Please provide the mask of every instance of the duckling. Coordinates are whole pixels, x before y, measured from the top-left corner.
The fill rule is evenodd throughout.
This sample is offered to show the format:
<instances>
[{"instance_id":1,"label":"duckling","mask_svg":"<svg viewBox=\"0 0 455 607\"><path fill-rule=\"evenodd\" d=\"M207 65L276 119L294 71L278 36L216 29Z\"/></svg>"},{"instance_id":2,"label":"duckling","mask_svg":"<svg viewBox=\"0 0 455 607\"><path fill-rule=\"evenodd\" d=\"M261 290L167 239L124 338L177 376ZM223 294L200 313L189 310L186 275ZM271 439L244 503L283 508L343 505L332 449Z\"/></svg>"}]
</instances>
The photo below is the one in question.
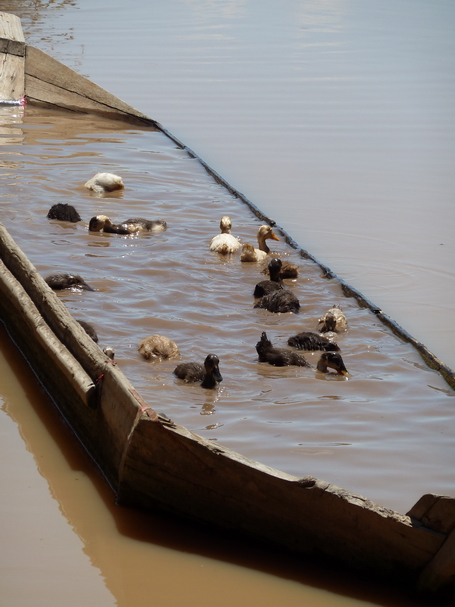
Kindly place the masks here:
<instances>
[{"instance_id":1,"label":"duckling","mask_svg":"<svg viewBox=\"0 0 455 607\"><path fill-rule=\"evenodd\" d=\"M75 223L81 221L81 217L77 211L74 207L66 203L57 203L52 206L47 214L47 218L57 220L70 222Z\"/></svg>"},{"instance_id":2,"label":"duckling","mask_svg":"<svg viewBox=\"0 0 455 607\"><path fill-rule=\"evenodd\" d=\"M82 320L77 320L76 318L77 321L82 327L86 332L91 339L97 344L99 340L96 331L92 325Z\"/></svg>"},{"instance_id":3,"label":"duckling","mask_svg":"<svg viewBox=\"0 0 455 607\"><path fill-rule=\"evenodd\" d=\"M282 261L282 267L279 276L281 280L286 279L296 279L299 275L299 267L295 264L291 262L287 261ZM268 267L261 270L262 273L267 274L269 273Z\"/></svg>"},{"instance_id":4,"label":"duckling","mask_svg":"<svg viewBox=\"0 0 455 607\"><path fill-rule=\"evenodd\" d=\"M213 237L210 243L210 250L223 254L231 254L237 251L240 247L240 241L230 233L232 226L231 220L228 216L224 216L221 218L220 225L221 233Z\"/></svg>"},{"instance_id":5,"label":"duckling","mask_svg":"<svg viewBox=\"0 0 455 607\"><path fill-rule=\"evenodd\" d=\"M321 332L342 332L347 330L348 326L347 319L340 306L335 305L327 311L325 315L318 319L318 330Z\"/></svg>"},{"instance_id":6,"label":"duckling","mask_svg":"<svg viewBox=\"0 0 455 607\"><path fill-rule=\"evenodd\" d=\"M244 262L259 262L265 260L270 252L270 250L266 242L267 239L271 239L277 241L281 240L273 231L269 225L261 225L257 234L258 248L256 249L250 245L243 245L240 260Z\"/></svg>"},{"instance_id":7,"label":"duckling","mask_svg":"<svg viewBox=\"0 0 455 607\"><path fill-rule=\"evenodd\" d=\"M270 279L259 282L255 287L254 292L254 297L262 297L283 288L282 282L280 276L280 272L282 267L282 263L280 259L276 258L272 258L268 265L269 275Z\"/></svg>"},{"instance_id":8,"label":"duckling","mask_svg":"<svg viewBox=\"0 0 455 607\"><path fill-rule=\"evenodd\" d=\"M141 218L130 218L120 224L114 224L108 216L104 215L98 215L91 218L89 224L89 231L96 232L104 231L108 233L129 234L145 231L160 232L167 229L167 223L163 220L148 220Z\"/></svg>"},{"instance_id":9,"label":"duckling","mask_svg":"<svg viewBox=\"0 0 455 607\"><path fill-rule=\"evenodd\" d=\"M142 339L138 347L138 352L147 360L156 358L165 359L175 357L179 355L179 350L177 344L166 336L155 334Z\"/></svg>"},{"instance_id":10,"label":"duckling","mask_svg":"<svg viewBox=\"0 0 455 607\"><path fill-rule=\"evenodd\" d=\"M209 389L216 388L217 382L221 382L223 379L219 369L219 360L217 356L213 354L209 354L206 358L203 365L197 362L181 363L175 368L174 373L178 378L188 382L192 382L201 381L201 387Z\"/></svg>"},{"instance_id":11,"label":"duckling","mask_svg":"<svg viewBox=\"0 0 455 607\"><path fill-rule=\"evenodd\" d=\"M94 289L87 284L81 277L82 276L66 273L58 273L60 274L51 275L46 278L45 277L45 281L51 289L56 290L70 289L75 290L81 290L94 291Z\"/></svg>"},{"instance_id":12,"label":"duckling","mask_svg":"<svg viewBox=\"0 0 455 607\"><path fill-rule=\"evenodd\" d=\"M327 351L339 351L340 349L338 345L330 340L326 337L313 332L302 332L289 338L287 344L298 349L312 351L320 350Z\"/></svg>"},{"instance_id":13,"label":"duckling","mask_svg":"<svg viewBox=\"0 0 455 607\"><path fill-rule=\"evenodd\" d=\"M256 344L256 348L259 358L259 362L266 362L275 366L287 366L292 365L310 367L310 365L304 356L291 350L284 348L275 348L267 336L266 332L262 332L260 341Z\"/></svg>"},{"instance_id":14,"label":"duckling","mask_svg":"<svg viewBox=\"0 0 455 607\"><path fill-rule=\"evenodd\" d=\"M117 190L124 189L124 185L123 181L121 177L112 173L102 172L97 174L85 183L86 188L93 191L97 193L111 192Z\"/></svg>"},{"instance_id":15,"label":"duckling","mask_svg":"<svg viewBox=\"0 0 455 607\"><path fill-rule=\"evenodd\" d=\"M254 308L263 308L274 313L288 313L286 312L298 313L300 309L300 304L298 299L293 292L286 288L282 288L270 294L263 296L254 306Z\"/></svg>"},{"instance_id":16,"label":"duckling","mask_svg":"<svg viewBox=\"0 0 455 607\"><path fill-rule=\"evenodd\" d=\"M103 353L111 360L113 361L115 357L115 349L110 346L105 346L103 349Z\"/></svg>"},{"instance_id":17,"label":"duckling","mask_svg":"<svg viewBox=\"0 0 455 607\"><path fill-rule=\"evenodd\" d=\"M340 354L336 352L323 352L320 359L317 364L317 370L323 373L329 373L328 369L329 367L335 370L337 375L349 375L349 372L347 370Z\"/></svg>"}]
</instances>

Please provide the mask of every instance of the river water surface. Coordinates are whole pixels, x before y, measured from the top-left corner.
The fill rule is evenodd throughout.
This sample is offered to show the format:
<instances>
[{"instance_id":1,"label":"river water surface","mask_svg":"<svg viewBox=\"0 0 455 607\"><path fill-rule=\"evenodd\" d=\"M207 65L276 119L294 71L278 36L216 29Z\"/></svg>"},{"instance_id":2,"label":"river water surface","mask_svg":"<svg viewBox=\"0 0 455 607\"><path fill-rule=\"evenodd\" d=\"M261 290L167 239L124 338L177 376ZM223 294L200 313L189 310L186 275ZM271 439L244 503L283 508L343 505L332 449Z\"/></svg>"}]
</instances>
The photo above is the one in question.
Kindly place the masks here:
<instances>
[{"instance_id":1,"label":"river water surface","mask_svg":"<svg viewBox=\"0 0 455 607\"><path fill-rule=\"evenodd\" d=\"M455 494L452 466L455 448L453 392L436 373L427 369L416 352L391 334L370 311L343 297L338 283L322 278L319 267L281 241L272 248L301 267L298 281L288 283L303 303L301 315L275 315L253 308L252 288L262 277L256 264L240 264L237 257L225 260L207 250L222 214L230 214L236 236L251 243L261 221L206 174L200 165L159 132L131 128L104 120L29 109L3 112L2 222L44 276L59 269L81 273L97 291L61 295L72 314L96 325L102 345L114 345L119 366L150 404L199 434L299 477L309 473L405 513L424 492ZM280 11L268 4L224 2L152 4L126 9L122 5L78 1L23 13L23 27L32 42L167 126L300 243L385 310L447 363L452 327L448 325L453 299L452 243L449 158L453 150L453 122L433 104L449 93L443 53L438 54L440 74L431 98L401 98L402 120L393 122L383 95L380 112L374 112L381 88L389 79L390 46L408 3L394 4L394 13L365 14L358 3L303 3L294 22L296 3L285 3ZM4 389L4 458L16 464L2 471L6 483L17 488L5 500L10 559L2 569L8 575L8 605L26 605L39 589L44 604L79 604L84 601L120 605L156 603L141 584L144 563L161 578L158 603L165 606L209 602L215 592L218 603L339 605L360 603L352 595L386 605L398 600L373 590L343 589L316 570L307 580L292 570L292 582L258 572L265 566L251 555L252 569L220 563L234 560L232 545L209 560L203 534L184 543L160 533L139 531L140 515L119 517L108 493L76 448L69 450L70 435L46 413L47 399L23 369L5 339L3 377L10 377ZM325 377L311 369L277 369L257 362L254 346L263 329L279 347L297 331L316 329L317 319L332 303L340 303L348 316L350 329L339 341L350 378ZM136 346L142 337L159 331L178 341L182 360L202 360L210 350L219 354L224 380L218 391L208 393L197 386L183 386L171 375L176 361L157 364L140 360ZM135 215L168 220L168 231L136 238L88 234L87 219L101 211L120 221ZM101 198L85 190L83 183L100 169L121 173L126 185L124 193ZM72 226L46 220L46 212L54 202L74 203L84 221ZM18 441L14 420L76 537L65 524ZM383 64L359 59L368 25L384 52ZM22 547L35 574L30 584L19 585ZM429 344L421 312L430 324L438 317L440 336ZM399 47L394 52L408 61L412 49ZM291 100L286 94L297 82L302 88ZM29 528L17 523L17 510L23 511ZM424 239L426 265L416 259ZM317 75L315 61L334 74ZM56 555L72 553L67 568ZM35 497L43 502L35 524ZM417 78L404 66L400 68L414 84ZM276 575L293 569L277 563ZM357 83L346 76L344 70L357 72ZM78 595L77 574L86 581ZM100 569L109 593L96 577ZM129 44L112 41L113 32ZM87 567L82 548L95 567ZM298 104L295 115L284 108ZM424 20L424 4L416 3ZM307 355L313 366L318 355ZM45 582L58 576L59 584Z\"/></svg>"}]
</instances>

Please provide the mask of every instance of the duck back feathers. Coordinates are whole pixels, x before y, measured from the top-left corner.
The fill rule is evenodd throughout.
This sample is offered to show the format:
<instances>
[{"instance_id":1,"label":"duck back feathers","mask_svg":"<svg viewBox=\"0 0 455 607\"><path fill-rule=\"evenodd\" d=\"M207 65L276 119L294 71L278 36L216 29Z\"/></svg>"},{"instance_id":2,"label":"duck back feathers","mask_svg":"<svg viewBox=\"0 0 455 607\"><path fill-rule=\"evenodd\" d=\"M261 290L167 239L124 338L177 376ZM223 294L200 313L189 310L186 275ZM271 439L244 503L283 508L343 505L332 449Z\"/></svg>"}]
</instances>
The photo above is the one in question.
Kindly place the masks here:
<instances>
[{"instance_id":1,"label":"duck back feathers","mask_svg":"<svg viewBox=\"0 0 455 607\"><path fill-rule=\"evenodd\" d=\"M55 220L66 221L74 223L81 221L81 217L75 208L71 205L64 203L57 203L52 206L47 214L47 218Z\"/></svg>"},{"instance_id":2,"label":"duck back feathers","mask_svg":"<svg viewBox=\"0 0 455 607\"><path fill-rule=\"evenodd\" d=\"M286 312L298 313L300 309L300 304L298 299L293 292L286 288L282 288L270 294L263 296L254 306L254 308L262 308L274 313L288 313Z\"/></svg>"},{"instance_id":3,"label":"duck back feathers","mask_svg":"<svg viewBox=\"0 0 455 607\"><path fill-rule=\"evenodd\" d=\"M261 338L256 345L256 349L260 362L266 362L274 366L288 366L292 365L305 367L309 367L310 365L303 355L285 348L278 348L274 347L268 338L266 332L262 332Z\"/></svg>"},{"instance_id":4,"label":"duck back feathers","mask_svg":"<svg viewBox=\"0 0 455 607\"><path fill-rule=\"evenodd\" d=\"M336 351L340 350L339 346L335 343L331 341L326 337L313 332L302 332L294 336L293 336L288 339L288 345L292 346L298 349L312 351L316 351L320 350L327 351Z\"/></svg>"},{"instance_id":5,"label":"duck back feathers","mask_svg":"<svg viewBox=\"0 0 455 607\"><path fill-rule=\"evenodd\" d=\"M157 358L162 359L172 358L179 355L179 349L176 343L172 340L165 336L157 334L154 334L143 339L138 346L138 353L148 360Z\"/></svg>"}]
</instances>

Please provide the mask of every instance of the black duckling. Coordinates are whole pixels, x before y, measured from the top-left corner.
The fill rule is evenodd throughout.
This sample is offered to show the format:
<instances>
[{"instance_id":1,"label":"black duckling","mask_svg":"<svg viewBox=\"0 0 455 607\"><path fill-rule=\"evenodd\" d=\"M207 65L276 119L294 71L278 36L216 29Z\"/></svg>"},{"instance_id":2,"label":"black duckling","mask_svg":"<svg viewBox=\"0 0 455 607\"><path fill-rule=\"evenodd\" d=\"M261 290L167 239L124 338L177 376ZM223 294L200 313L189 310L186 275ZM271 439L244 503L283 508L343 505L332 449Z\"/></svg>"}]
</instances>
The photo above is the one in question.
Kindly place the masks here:
<instances>
[{"instance_id":1,"label":"black duckling","mask_svg":"<svg viewBox=\"0 0 455 607\"><path fill-rule=\"evenodd\" d=\"M86 332L91 339L97 344L99 340L96 331L92 325L82 320L77 320L76 318L77 321L82 327Z\"/></svg>"},{"instance_id":2,"label":"black duckling","mask_svg":"<svg viewBox=\"0 0 455 607\"><path fill-rule=\"evenodd\" d=\"M89 224L89 231L94 232L98 232L103 231L109 233L124 234L131 234L143 231L150 231L155 232L164 231L167 227L165 220L147 220L143 218L130 218L120 224L114 224L108 216L104 215L98 215L91 218Z\"/></svg>"},{"instance_id":3,"label":"black duckling","mask_svg":"<svg viewBox=\"0 0 455 607\"><path fill-rule=\"evenodd\" d=\"M74 207L68 204L64 203L57 203L52 206L47 214L47 218L57 220L70 222L75 223L81 221L81 217L77 211Z\"/></svg>"},{"instance_id":4,"label":"black duckling","mask_svg":"<svg viewBox=\"0 0 455 607\"><path fill-rule=\"evenodd\" d=\"M328 368L334 369L338 375L349 375L349 372L347 370L340 354L336 352L323 352L320 359L317 364L317 370L323 373L329 373Z\"/></svg>"},{"instance_id":5,"label":"black duckling","mask_svg":"<svg viewBox=\"0 0 455 607\"><path fill-rule=\"evenodd\" d=\"M219 360L217 356L213 354L209 354L206 358L203 365L197 362L181 363L175 368L174 373L178 378L188 382L194 382L201 381L201 387L209 389L216 388L217 382L221 382L223 379L219 369Z\"/></svg>"},{"instance_id":6,"label":"black duckling","mask_svg":"<svg viewBox=\"0 0 455 607\"><path fill-rule=\"evenodd\" d=\"M272 293L278 290L283 288L282 282L280 276L280 272L282 267L282 263L280 259L276 258L272 258L269 263L268 267L270 279L259 282L255 287L254 292L254 297L259 298Z\"/></svg>"},{"instance_id":7,"label":"black duckling","mask_svg":"<svg viewBox=\"0 0 455 607\"><path fill-rule=\"evenodd\" d=\"M312 351L320 350L327 351L339 351L340 349L338 345L330 340L326 337L313 332L302 332L289 338L287 344L298 349Z\"/></svg>"},{"instance_id":8,"label":"black duckling","mask_svg":"<svg viewBox=\"0 0 455 607\"><path fill-rule=\"evenodd\" d=\"M295 264L291 262L287 261L282 261L282 265L279 276L280 280L287 279L296 279L299 275L299 267ZM269 273L268 266L262 270L262 273L267 274Z\"/></svg>"},{"instance_id":9,"label":"black duckling","mask_svg":"<svg viewBox=\"0 0 455 607\"><path fill-rule=\"evenodd\" d=\"M318 319L318 330L321 332L342 332L347 330L348 326L347 320L345 315L340 306L335 305L327 311L325 315Z\"/></svg>"},{"instance_id":10,"label":"black duckling","mask_svg":"<svg viewBox=\"0 0 455 607\"><path fill-rule=\"evenodd\" d=\"M275 348L267 336L266 332L262 332L260 341L256 344L256 348L259 358L259 362L266 362L275 366L286 366L293 365L305 367L310 367L310 365L304 356L294 351L283 348Z\"/></svg>"},{"instance_id":11,"label":"black duckling","mask_svg":"<svg viewBox=\"0 0 455 607\"><path fill-rule=\"evenodd\" d=\"M210 243L210 250L225 255L235 253L241 246L239 239L231 234L232 224L230 218L227 216L222 216L220 223L220 227L221 233L213 237Z\"/></svg>"},{"instance_id":12,"label":"black duckling","mask_svg":"<svg viewBox=\"0 0 455 607\"><path fill-rule=\"evenodd\" d=\"M298 313L300 309L300 304L298 299L293 292L286 288L282 288L261 298L254 306L254 308L263 308L274 313L288 313L286 312Z\"/></svg>"},{"instance_id":13,"label":"black duckling","mask_svg":"<svg viewBox=\"0 0 455 607\"><path fill-rule=\"evenodd\" d=\"M45 281L52 290L61 290L66 289L81 290L94 291L94 289L87 284L79 275L70 274L66 273L61 273L57 274L51 275L44 279Z\"/></svg>"},{"instance_id":14,"label":"black duckling","mask_svg":"<svg viewBox=\"0 0 455 607\"><path fill-rule=\"evenodd\" d=\"M137 351L147 360L156 358L165 359L175 357L179 355L179 349L176 343L167 337L159 334L154 334L143 339L140 343Z\"/></svg>"}]
</instances>

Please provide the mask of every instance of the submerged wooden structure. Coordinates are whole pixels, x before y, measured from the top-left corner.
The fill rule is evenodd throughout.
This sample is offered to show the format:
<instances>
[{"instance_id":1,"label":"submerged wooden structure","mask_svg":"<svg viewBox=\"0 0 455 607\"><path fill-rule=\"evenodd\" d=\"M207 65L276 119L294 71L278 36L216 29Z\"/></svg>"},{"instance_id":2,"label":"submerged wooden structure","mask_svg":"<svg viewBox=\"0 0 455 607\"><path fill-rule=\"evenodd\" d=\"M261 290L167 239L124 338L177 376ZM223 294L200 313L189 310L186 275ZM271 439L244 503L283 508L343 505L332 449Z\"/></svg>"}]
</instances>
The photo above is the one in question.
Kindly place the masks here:
<instances>
[{"instance_id":1,"label":"submerged wooden structure","mask_svg":"<svg viewBox=\"0 0 455 607\"><path fill-rule=\"evenodd\" d=\"M455 588L455 498L430 494L424 495L406 515L382 507L362 497L312 477L299 478L258 463L202 438L154 411L142 398L118 368L87 335L0 224L0 319L62 414L109 483L120 505L172 512L243 533L301 553L330 557L343 564L381 576L394 576L430 594ZM17 86L18 78L8 94L13 103L25 94L29 102L81 112L96 113L155 127L172 136L161 126L36 49L26 47L24 67L24 92ZM356 297L361 305L368 306L399 335L417 347L429 365L439 370L451 385L455 385L453 372L354 290L342 284L345 294ZM258 210L203 163L209 172L262 217ZM0 27L1 53L9 56L9 45L4 43L5 29ZM319 264L332 279L330 270Z\"/></svg>"}]
</instances>

